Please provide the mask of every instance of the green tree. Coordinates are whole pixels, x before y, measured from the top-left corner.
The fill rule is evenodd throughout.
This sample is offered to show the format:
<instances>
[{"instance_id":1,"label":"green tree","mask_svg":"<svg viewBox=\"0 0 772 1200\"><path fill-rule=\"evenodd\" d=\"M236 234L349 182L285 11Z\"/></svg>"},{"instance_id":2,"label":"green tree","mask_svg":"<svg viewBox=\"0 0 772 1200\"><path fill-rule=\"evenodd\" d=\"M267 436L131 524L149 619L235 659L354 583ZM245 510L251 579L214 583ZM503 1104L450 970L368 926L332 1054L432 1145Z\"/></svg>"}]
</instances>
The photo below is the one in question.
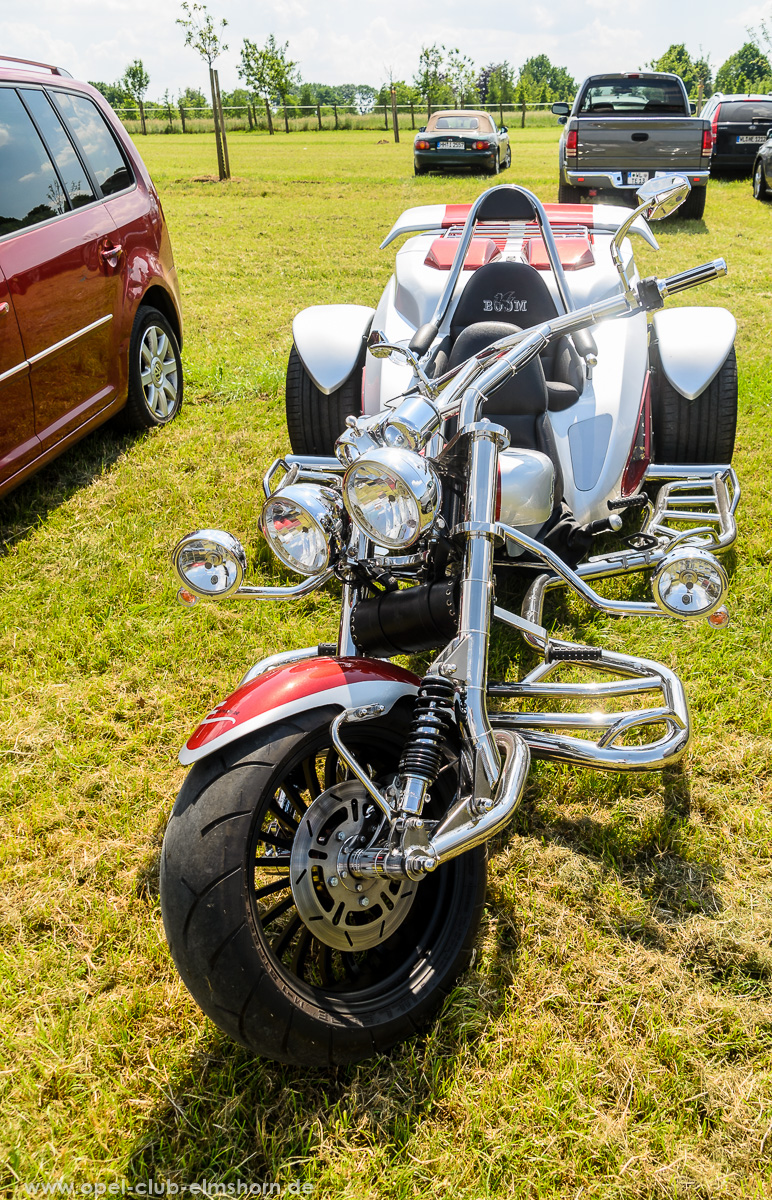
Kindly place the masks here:
<instances>
[{"instance_id":1,"label":"green tree","mask_svg":"<svg viewBox=\"0 0 772 1200\"><path fill-rule=\"evenodd\" d=\"M434 44L427 47L422 47L419 59L419 65L417 73L414 79L414 84L419 94L426 103L428 111L441 105L453 103L453 93L446 80L444 72L445 46Z\"/></svg>"},{"instance_id":2,"label":"green tree","mask_svg":"<svg viewBox=\"0 0 772 1200\"><path fill-rule=\"evenodd\" d=\"M147 134L144 99L149 85L149 76L145 69L141 59L136 59L126 68L121 82L124 89L136 102L139 109L141 125L143 135Z\"/></svg>"},{"instance_id":3,"label":"green tree","mask_svg":"<svg viewBox=\"0 0 772 1200\"><path fill-rule=\"evenodd\" d=\"M396 104L405 105L420 103L422 98L416 87L401 80L393 80L396 97ZM385 104L390 104L392 83L384 83L375 98L375 102L379 107Z\"/></svg>"},{"instance_id":4,"label":"green tree","mask_svg":"<svg viewBox=\"0 0 772 1200\"><path fill-rule=\"evenodd\" d=\"M296 63L286 58L288 43L281 46L276 43L275 36L270 34L262 48L248 39L244 39L238 72L253 95L262 99L265 105L270 135L274 133L271 109L271 104L277 97L284 101L292 85L292 76Z\"/></svg>"},{"instance_id":5,"label":"green tree","mask_svg":"<svg viewBox=\"0 0 772 1200\"><path fill-rule=\"evenodd\" d=\"M688 95L693 99L698 98L700 85L702 83L702 95L704 99L712 94L712 70L709 59L703 58L693 59L683 44L672 44L662 56L647 64L652 70L666 72L678 75L684 83Z\"/></svg>"},{"instance_id":6,"label":"green tree","mask_svg":"<svg viewBox=\"0 0 772 1200\"><path fill-rule=\"evenodd\" d=\"M227 50L227 44L223 42L215 24L205 4L187 0L182 0L183 16L176 21L185 31L185 45L191 47L208 64L209 70L219 174L220 179L230 178L226 133L220 112L217 75L214 68L214 63L222 52ZM223 18L220 24L220 31L227 26L227 21Z\"/></svg>"},{"instance_id":7,"label":"green tree","mask_svg":"<svg viewBox=\"0 0 772 1200\"><path fill-rule=\"evenodd\" d=\"M474 66L471 60L460 53L459 49L451 49L448 54L444 68L445 80L452 92L455 107L462 107L479 100Z\"/></svg>"},{"instance_id":8,"label":"green tree","mask_svg":"<svg viewBox=\"0 0 772 1200\"><path fill-rule=\"evenodd\" d=\"M758 45L753 42L746 42L741 48L727 59L716 73L716 89L725 92L734 92L763 91L772 76L772 70L768 59Z\"/></svg>"},{"instance_id":9,"label":"green tree","mask_svg":"<svg viewBox=\"0 0 772 1200\"><path fill-rule=\"evenodd\" d=\"M101 93L113 108L120 108L124 107L126 99L125 89L120 81L113 84L95 81L89 81L90 85Z\"/></svg>"},{"instance_id":10,"label":"green tree","mask_svg":"<svg viewBox=\"0 0 772 1200\"><path fill-rule=\"evenodd\" d=\"M186 111L190 110L195 112L196 116L206 116L211 115L211 109L207 100L203 92L199 89L188 87L178 96L178 105L183 106Z\"/></svg>"},{"instance_id":11,"label":"green tree","mask_svg":"<svg viewBox=\"0 0 772 1200\"><path fill-rule=\"evenodd\" d=\"M546 55L542 54L525 60L520 72L520 85L524 90L527 102L549 103L557 100L572 101L577 89L576 82L565 67L553 65ZM539 98L546 97L544 101Z\"/></svg>"},{"instance_id":12,"label":"green tree","mask_svg":"<svg viewBox=\"0 0 772 1200\"><path fill-rule=\"evenodd\" d=\"M516 73L509 63L505 61L497 64L492 63L485 67L478 76L476 85L481 101L487 105L506 104L511 104L515 101L516 87Z\"/></svg>"}]
</instances>

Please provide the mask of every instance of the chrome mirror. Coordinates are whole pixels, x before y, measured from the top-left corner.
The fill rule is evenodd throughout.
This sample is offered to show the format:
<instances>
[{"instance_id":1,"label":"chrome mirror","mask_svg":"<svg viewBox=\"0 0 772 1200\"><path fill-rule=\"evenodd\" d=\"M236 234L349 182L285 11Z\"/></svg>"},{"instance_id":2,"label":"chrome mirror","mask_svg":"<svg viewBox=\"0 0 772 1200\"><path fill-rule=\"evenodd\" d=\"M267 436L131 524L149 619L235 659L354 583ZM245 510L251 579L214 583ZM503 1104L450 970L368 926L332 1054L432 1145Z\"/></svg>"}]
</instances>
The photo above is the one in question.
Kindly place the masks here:
<instances>
[{"instance_id":1,"label":"chrome mirror","mask_svg":"<svg viewBox=\"0 0 772 1200\"><path fill-rule=\"evenodd\" d=\"M662 220L678 208L687 198L691 189L688 180L678 175L671 175L649 180L641 185L637 191L637 200L643 215L647 220Z\"/></svg>"},{"instance_id":2,"label":"chrome mirror","mask_svg":"<svg viewBox=\"0 0 772 1200\"><path fill-rule=\"evenodd\" d=\"M372 330L367 339L367 351L376 358L394 361L401 357L405 359L417 376L420 382L420 389L423 394L432 396L436 395L436 389L430 381L421 367L415 353L405 346L389 343L384 333L378 330Z\"/></svg>"},{"instance_id":3,"label":"chrome mirror","mask_svg":"<svg viewBox=\"0 0 772 1200\"><path fill-rule=\"evenodd\" d=\"M173 567L184 588L196 595L205 598L222 598L235 592L241 584L247 567L246 553L239 540L226 532L215 530L199 530L185 536L177 544L172 553Z\"/></svg>"}]
</instances>

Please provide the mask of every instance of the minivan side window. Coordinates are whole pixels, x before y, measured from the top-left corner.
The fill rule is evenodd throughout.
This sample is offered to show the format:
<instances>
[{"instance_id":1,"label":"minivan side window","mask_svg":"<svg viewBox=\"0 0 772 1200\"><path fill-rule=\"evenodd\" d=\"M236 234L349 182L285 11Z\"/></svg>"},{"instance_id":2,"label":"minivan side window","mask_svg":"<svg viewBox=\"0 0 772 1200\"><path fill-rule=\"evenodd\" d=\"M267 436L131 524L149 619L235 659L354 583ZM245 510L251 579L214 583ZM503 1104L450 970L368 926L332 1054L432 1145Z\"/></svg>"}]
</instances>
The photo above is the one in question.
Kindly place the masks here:
<instances>
[{"instance_id":1,"label":"minivan side window","mask_svg":"<svg viewBox=\"0 0 772 1200\"><path fill-rule=\"evenodd\" d=\"M72 144L60 120L43 91L28 88L20 90L20 94L44 138L48 148L54 159L73 208L93 202L96 198L83 165L76 154Z\"/></svg>"},{"instance_id":2,"label":"minivan side window","mask_svg":"<svg viewBox=\"0 0 772 1200\"><path fill-rule=\"evenodd\" d=\"M103 195L111 196L132 186L134 181L128 166L104 118L95 104L87 97L56 90L52 95L65 123L84 152Z\"/></svg>"},{"instance_id":3,"label":"minivan side window","mask_svg":"<svg viewBox=\"0 0 772 1200\"><path fill-rule=\"evenodd\" d=\"M8 88L0 88L0 159L2 166L0 173L0 236L40 223L68 211L68 201L50 158L40 137L15 90Z\"/></svg>"}]
</instances>

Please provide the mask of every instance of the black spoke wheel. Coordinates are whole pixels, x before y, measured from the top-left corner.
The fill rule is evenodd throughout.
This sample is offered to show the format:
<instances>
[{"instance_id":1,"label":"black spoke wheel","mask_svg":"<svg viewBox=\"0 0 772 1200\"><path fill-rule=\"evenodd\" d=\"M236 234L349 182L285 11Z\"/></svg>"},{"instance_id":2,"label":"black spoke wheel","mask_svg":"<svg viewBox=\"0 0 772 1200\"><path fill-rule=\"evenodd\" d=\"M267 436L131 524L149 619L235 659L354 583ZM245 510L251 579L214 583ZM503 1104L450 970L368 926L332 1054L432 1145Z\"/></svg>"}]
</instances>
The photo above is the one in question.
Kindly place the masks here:
<instances>
[{"instance_id":1,"label":"black spoke wheel","mask_svg":"<svg viewBox=\"0 0 772 1200\"><path fill-rule=\"evenodd\" d=\"M193 767L182 787L165 836L161 872L161 901L165 929L173 958L188 989L204 1011L225 1032L260 1056L312 1067L356 1061L411 1037L432 1015L471 956L485 895L486 855L484 846L453 859L416 885L420 892L396 932L374 947L354 953L333 949L311 933L298 914L290 882L290 853L300 823L317 794L348 777L328 734L334 710L315 710L244 738ZM345 738L373 778L388 781L395 775L408 726L393 714L388 720L348 728ZM452 799L455 788L454 759L449 755L423 815L438 816Z\"/></svg>"}]
</instances>

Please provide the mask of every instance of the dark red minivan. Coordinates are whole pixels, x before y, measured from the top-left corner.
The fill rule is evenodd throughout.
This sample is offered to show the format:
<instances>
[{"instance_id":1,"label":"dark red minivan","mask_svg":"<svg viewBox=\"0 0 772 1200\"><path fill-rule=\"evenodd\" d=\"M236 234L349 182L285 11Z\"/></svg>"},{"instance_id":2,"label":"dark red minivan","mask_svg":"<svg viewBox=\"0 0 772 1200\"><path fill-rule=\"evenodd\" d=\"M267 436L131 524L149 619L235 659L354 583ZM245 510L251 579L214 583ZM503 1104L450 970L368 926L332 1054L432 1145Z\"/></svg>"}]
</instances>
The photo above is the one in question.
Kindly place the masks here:
<instances>
[{"instance_id":1,"label":"dark red minivan","mask_svg":"<svg viewBox=\"0 0 772 1200\"><path fill-rule=\"evenodd\" d=\"M127 425L142 429L170 422L180 409L184 389L180 353L182 327L177 277L168 232L157 192L130 138L100 93L58 68L0 58L0 495L19 484L26 476L121 410Z\"/></svg>"}]
</instances>

